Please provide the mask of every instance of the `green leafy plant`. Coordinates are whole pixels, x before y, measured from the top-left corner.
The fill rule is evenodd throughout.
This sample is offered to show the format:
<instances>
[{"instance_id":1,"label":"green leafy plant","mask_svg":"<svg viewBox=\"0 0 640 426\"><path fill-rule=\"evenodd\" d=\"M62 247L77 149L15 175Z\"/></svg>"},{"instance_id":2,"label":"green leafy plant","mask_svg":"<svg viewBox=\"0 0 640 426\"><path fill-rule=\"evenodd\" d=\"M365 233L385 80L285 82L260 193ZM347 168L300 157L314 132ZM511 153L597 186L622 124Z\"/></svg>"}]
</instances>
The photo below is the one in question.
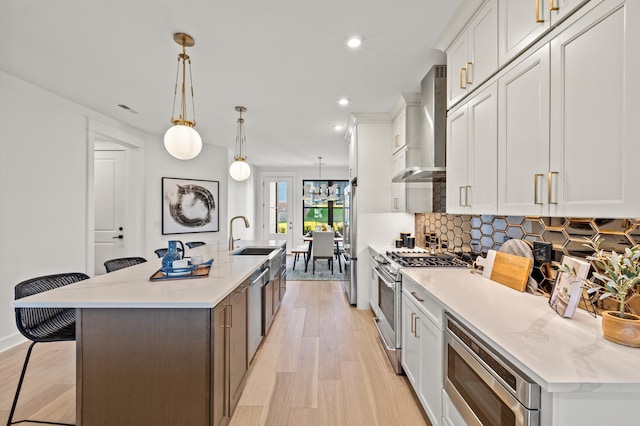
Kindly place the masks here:
<instances>
[{"instance_id":1,"label":"green leafy plant","mask_svg":"<svg viewBox=\"0 0 640 426\"><path fill-rule=\"evenodd\" d=\"M599 248L604 238L599 238L594 241L590 240L584 246L592 248L595 251L593 255L587 257L587 260L592 261L598 270L591 275L603 284L599 285L591 280L585 280L586 284L592 288L601 287L604 293L600 296L600 300L610 297L618 301L619 306L618 311L621 318L626 318L625 306L626 301L635 291L635 287L640 281L640 244L630 248L626 248L624 252L619 254L614 251L609 253Z\"/></svg>"}]
</instances>

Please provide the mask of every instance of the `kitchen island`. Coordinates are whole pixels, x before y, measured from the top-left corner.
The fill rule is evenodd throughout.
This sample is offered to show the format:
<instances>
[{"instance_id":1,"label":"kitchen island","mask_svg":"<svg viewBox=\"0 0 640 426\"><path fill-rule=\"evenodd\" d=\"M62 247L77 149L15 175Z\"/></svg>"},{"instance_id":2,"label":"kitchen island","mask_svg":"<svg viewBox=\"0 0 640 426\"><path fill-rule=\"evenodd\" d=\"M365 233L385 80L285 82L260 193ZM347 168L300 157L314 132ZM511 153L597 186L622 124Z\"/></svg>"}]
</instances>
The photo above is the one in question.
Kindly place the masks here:
<instances>
[{"instance_id":1,"label":"kitchen island","mask_svg":"<svg viewBox=\"0 0 640 426\"><path fill-rule=\"evenodd\" d=\"M634 408L640 400L640 370L637 366L640 350L623 346L607 341L602 335L600 318L595 318L579 308L572 319L562 318L550 308L547 298L517 291L466 270L451 268L408 268L403 270L403 288L407 279L410 285L418 285L437 301L443 310L453 315L494 350L541 386L540 425L562 425L560 426L598 424L637 425L639 420ZM443 405L448 398L443 394Z\"/></svg>"},{"instance_id":2,"label":"kitchen island","mask_svg":"<svg viewBox=\"0 0 640 426\"><path fill-rule=\"evenodd\" d=\"M230 401L237 400L242 390L244 374L247 368L247 312L253 307L248 305L246 282L268 259L268 255L237 256L218 246L205 245L187 251L187 255L200 254L206 259L215 259L208 277L165 281L150 281L149 277L161 267L160 259L141 264L12 302L14 307L60 307L76 309L76 342L77 354L76 421L78 425L206 425L223 423L231 416ZM244 242L238 246L284 247L284 241Z\"/></svg>"}]
</instances>

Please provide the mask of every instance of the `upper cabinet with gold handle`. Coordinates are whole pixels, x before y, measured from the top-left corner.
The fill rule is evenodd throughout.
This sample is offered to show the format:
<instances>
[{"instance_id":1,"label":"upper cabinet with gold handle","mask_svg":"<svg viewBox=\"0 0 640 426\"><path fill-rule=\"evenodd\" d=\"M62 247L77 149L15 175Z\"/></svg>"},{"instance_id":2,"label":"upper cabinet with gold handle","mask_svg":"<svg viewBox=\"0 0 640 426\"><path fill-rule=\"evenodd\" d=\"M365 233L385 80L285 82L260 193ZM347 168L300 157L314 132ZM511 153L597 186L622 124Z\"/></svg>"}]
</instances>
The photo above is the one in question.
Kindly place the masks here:
<instances>
[{"instance_id":1,"label":"upper cabinet with gold handle","mask_svg":"<svg viewBox=\"0 0 640 426\"><path fill-rule=\"evenodd\" d=\"M500 66L505 65L528 48L532 44L543 36L583 5L589 2L589 0L499 0L499 17L498 21L499 35L499 60Z\"/></svg>"},{"instance_id":2,"label":"upper cabinet with gold handle","mask_svg":"<svg viewBox=\"0 0 640 426\"><path fill-rule=\"evenodd\" d=\"M473 17L446 50L448 71L448 108L452 107L492 76L498 69L498 30L497 21L498 17L497 0L488 0L476 11Z\"/></svg>"}]
</instances>

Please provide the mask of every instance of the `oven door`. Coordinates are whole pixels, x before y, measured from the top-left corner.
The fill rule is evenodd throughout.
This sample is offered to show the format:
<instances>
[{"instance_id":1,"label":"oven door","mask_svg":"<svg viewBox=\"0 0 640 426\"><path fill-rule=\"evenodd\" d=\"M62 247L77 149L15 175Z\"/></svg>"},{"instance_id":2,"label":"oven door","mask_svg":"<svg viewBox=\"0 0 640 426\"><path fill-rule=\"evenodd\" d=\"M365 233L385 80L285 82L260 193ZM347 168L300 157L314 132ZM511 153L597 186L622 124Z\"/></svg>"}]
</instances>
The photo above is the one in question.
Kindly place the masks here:
<instances>
[{"instance_id":1,"label":"oven door","mask_svg":"<svg viewBox=\"0 0 640 426\"><path fill-rule=\"evenodd\" d=\"M377 280L379 317L374 319L375 324L384 347L393 369L399 375L402 371L400 353L400 342L401 334L400 330L401 322L399 318L400 314L400 306L401 300L399 296L399 291L401 287L400 283L394 281L385 276L378 268L374 268Z\"/></svg>"},{"instance_id":2,"label":"oven door","mask_svg":"<svg viewBox=\"0 0 640 426\"><path fill-rule=\"evenodd\" d=\"M512 395L476 360L474 356L461 345L450 333L445 332L445 391L468 425L475 426L537 426L539 422L539 411L527 409Z\"/></svg>"}]
</instances>

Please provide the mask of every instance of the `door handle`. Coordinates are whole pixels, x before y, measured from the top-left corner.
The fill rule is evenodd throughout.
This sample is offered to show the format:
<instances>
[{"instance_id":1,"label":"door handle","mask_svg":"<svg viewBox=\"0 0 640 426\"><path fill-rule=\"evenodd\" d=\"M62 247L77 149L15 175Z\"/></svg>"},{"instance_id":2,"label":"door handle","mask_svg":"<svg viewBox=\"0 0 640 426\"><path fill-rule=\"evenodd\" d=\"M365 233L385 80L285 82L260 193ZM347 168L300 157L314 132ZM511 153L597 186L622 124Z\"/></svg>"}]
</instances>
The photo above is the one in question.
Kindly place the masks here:
<instances>
[{"instance_id":1,"label":"door handle","mask_svg":"<svg viewBox=\"0 0 640 426\"><path fill-rule=\"evenodd\" d=\"M469 61L466 63L465 70L466 84L470 84L474 83L469 79L470 74L469 70L469 66L473 64L473 63Z\"/></svg>"},{"instance_id":2,"label":"door handle","mask_svg":"<svg viewBox=\"0 0 640 426\"><path fill-rule=\"evenodd\" d=\"M467 68L463 67L460 69L460 73L459 84L460 89L466 89L466 85L462 85L465 84L467 79L466 73L466 69ZM465 74L465 78L463 79L462 75L463 71Z\"/></svg>"},{"instance_id":3,"label":"door handle","mask_svg":"<svg viewBox=\"0 0 640 426\"><path fill-rule=\"evenodd\" d=\"M543 203L542 202L538 202L538 179L543 177L543 174L534 174L534 204L543 205Z\"/></svg>"},{"instance_id":4,"label":"door handle","mask_svg":"<svg viewBox=\"0 0 640 426\"><path fill-rule=\"evenodd\" d=\"M552 186L553 188L552 182L553 176L559 174L559 172L550 171L548 174L548 204L551 205L557 205L557 199L556 202L552 201Z\"/></svg>"},{"instance_id":5,"label":"door handle","mask_svg":"<svg viewBox=\"0 0 640 426\"><path fill-rule=\"evenodd\" d=\"M541 23L545 22L543 18L542 20L540 17L540 7L539 0L536 0L535 2L535 6L536 10L535 11L535 15L536 23Z\"/></svg>"},{"instance_id":6,"label":"door handle","mask_svg":"<svg viewBox=\"0 0 640 426\"><path fill-rule=\"evenodd\" d=\"M119 236L112 237L112 239L123 239L123 235L117 235Z\"/></svg>"},{"instance_id":7,"label":"door handle","mask_svg":"<svg viewBox=\"0 0 640 426\"><path fill-rule=\"evenodd\" d=\"M554 0L549 0L549 10L552 11L558 11L559 9L559 7L558 6L554 6Z\"/></svg>"}]
</instances>

